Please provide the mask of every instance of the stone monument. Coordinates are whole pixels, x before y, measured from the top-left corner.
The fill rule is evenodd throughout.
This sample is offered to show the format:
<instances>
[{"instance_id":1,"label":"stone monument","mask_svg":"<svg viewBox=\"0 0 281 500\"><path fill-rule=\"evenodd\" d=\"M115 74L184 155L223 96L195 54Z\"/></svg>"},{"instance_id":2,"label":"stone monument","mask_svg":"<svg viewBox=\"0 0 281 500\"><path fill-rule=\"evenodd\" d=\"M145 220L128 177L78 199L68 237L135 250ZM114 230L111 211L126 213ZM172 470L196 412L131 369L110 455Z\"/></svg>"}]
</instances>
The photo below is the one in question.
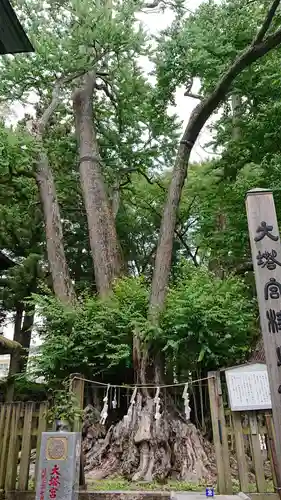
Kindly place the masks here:
<instances>
[{"instance_id":1,"label":"stone monument","mask_svg":"<svg viewBox=\"0 0 281 500\"><path fill-rule=\"evenodd\" d=\"M77 432L43 432L42 436L36 490L36 500L78 500L79 486L80 458L81 452L81 433Z\"/></svg>"}]
</instances>

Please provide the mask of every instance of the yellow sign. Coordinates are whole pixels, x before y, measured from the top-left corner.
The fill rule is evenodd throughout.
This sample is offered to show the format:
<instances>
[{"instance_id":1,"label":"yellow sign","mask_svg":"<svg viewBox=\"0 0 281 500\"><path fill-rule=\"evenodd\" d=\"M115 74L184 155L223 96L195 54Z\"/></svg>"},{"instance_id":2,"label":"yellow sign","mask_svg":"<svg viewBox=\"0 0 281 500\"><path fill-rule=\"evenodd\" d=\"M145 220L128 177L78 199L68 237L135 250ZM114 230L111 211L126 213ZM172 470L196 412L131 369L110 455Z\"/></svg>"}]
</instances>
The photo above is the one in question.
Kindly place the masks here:
<instances>
[{"instance_id":1,"label":"yellow sign","mask_svg":"<svg viewBox=\"0 0 281 500\"><path fill-rule=\"evenodd\" d=\"M47 439L46 454L46 459L49 460L66 460L68 456L68 439L65 437L50 437Z\"/></svg>"}]
</instances>

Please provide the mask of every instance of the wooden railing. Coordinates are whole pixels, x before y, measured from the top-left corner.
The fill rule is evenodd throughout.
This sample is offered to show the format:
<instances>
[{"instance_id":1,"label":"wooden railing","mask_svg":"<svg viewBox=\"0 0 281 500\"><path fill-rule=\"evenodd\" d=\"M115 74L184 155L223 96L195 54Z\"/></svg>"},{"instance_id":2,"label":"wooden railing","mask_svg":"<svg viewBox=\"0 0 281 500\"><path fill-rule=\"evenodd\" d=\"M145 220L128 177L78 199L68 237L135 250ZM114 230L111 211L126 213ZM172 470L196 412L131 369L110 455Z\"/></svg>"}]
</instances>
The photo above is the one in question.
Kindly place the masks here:
<instances>
[{"instance_id":1,"label":"wooden railing","mask_svg":"<svg viewBox=\"0 0 281 500\"><path fill-rule=\"evenodd\" d=\"M233 494L233 464L237 465L240 490L245 493L252 493L263 494L266 498L270 498L269 493L276 491L278 486L276 476L276 456L274 442L274 429L271 411L251 411L243 412L237 411L233 412L225 407L219 372L212 372L208 381L214 443L217 466L217 484L219 492L223 494ZM277 498L276 494L271 498Z\"/></svg>"},{"instance_id":2,"label":"wooden railing","mask_svg":"<svg viewBox=\"0 0 281 500\"><path fill-rule=\"evenodd\" d=\"M35 479L37 470L40 452L41 438L42 432L47 431L47 403L42 403L37 406L34 402L26 403L13 402L0 405L0 490L10 491L17 489L23 491L28 490L29 479L31 460L31 450L36 450L36 457L34 453L35 466L33 476Z\"/></svg>"},{"instance_id":3,"label":"wooden railing","mask_svg":"<svg viewBox=\"0 0 281 500\"><path fill-rule=\"evenodd\" d=\"M34 489L34 484L30 484L30 478L34 483L37 476L38 464L40 455L41 437L43 432L54 429L54 425L47 425L47 417L48 403L44 402L39 404L32 402L23 403L19 402L13 402L11 403L0 403L0 490L7 492L16 490L24 492L30 489ZM78 373L78 377L72 376L71 389L76 396L80 408L83 409L84 397L84 381ZM81 431L81 422L79 419L74 421L73 431ZM80 484L85 485L84 471L81 465L80 478Z\"/></svg>"}]
</instances>

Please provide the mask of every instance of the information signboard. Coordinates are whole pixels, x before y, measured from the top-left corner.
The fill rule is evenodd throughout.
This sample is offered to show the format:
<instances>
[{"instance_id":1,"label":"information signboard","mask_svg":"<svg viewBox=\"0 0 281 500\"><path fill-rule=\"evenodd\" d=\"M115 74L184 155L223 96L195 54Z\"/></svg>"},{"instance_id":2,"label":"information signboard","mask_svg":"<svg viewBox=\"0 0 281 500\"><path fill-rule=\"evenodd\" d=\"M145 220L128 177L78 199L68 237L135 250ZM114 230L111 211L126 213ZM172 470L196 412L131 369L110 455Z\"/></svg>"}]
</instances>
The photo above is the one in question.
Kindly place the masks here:
<instances>
[{"instance_id":1,"label":"information signboard","mask_svg":"<svg viewBox=\"0 0 281 500\"><path fill-rule=\"evenodd\" d=\"M272 407L267 369L266 365L258 364L252 364L226 370L226 380L227 384L230 407L232 411L241 411L262 410L271 409Z\"/></svg>"}]
</instances>

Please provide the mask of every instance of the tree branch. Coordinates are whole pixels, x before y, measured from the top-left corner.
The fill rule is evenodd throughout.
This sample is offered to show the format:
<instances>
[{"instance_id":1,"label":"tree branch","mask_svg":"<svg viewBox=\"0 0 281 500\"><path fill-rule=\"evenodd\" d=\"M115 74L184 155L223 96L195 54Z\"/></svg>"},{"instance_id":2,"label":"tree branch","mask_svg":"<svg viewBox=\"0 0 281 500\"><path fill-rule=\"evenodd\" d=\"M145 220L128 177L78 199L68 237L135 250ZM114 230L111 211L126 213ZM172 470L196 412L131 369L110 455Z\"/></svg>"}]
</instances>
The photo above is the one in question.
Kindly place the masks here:
<instances>
[{"instance_id":1,"label":"tree branch","mask_svg":"<svg viewBox=\"0 0 281 500\"><path fill-rule=\"evenodd\" d=\"M261 42L264 38L265 35L270 27L272 21L281 0L274 0L263 23L255 38L253 42L254 45Z\"/></svg>"},{"instance_id":2,"label":"tree branch","mask_svg":"<svg viewBox=\"0 0 281 500\"><path fill-rule=\"evenodd\" d=\"M247 272L252 272L253 270L253 265L252 261L248 261L250 262L246 262L235 267L235 268L233 271L235 275L243 275Z\"/></svg>"},{"instance_id":3,"label":"tree branch","mask_svg":"<svg viewBox=\"0 0 281 500\"><path fill-rule=\"evenodd\" d=\"M126 178L127 179L122 182L120 182L120 188L124 187L129 184L131 183L131 179L129 175L129 173L126 177Z\"/></svg>"},{"instance_id":4,"label":"tree branch","mask_svg":"<svg viewBox=\"0 0 281 500\"><path fill-rule=\"evenodd\" d=\"M186 91L184 94L184 96L196 99L201 101L205 98L204 97L198 94L197 94L190 92Z\"/></svg>"},{"instance_id":5,"label":"tree branch","mask_svg":"<svg viewBox=\"0 0 281 500\"><path fill-rule=\"evenodd\" d=\"M187 148L189 154L201 130L208 119L225 97L234 79L246 68L278 46L281 42L281 28L274 33L275 34L270 35L261 42L259 43L254 42L237 57L229 68L219 81L214 91L197 106L192 113L191 118L186 128L181 141L181 144Z\"/></svg>"},{"instance_id":6,"label":"tree branch","mask_svg":"<svg viewBox=\"0 0 281 500\"><path fill-rule=\"evenodd\" d=\"M56 84L53 90L52 95L52 99L48 107L46 108L38 122L37 127L37 131L40 137L41 136L42 136L49 121L52 115L56 109L59 103L59 101L60 85Z\"/></svg>"},{"instance_id":7,"label":"tree branch","mask_svg":"<svg viewBox=\"0 0 281 500\"><path fill-rule=\"evenodd\" d=\"M192 253L189 246L186 242L183 237L186 232L183 234L177 229L175 229L175 233L181 243L185 249L187 253L191 258L195 266L198 268L199 264L197 260L197 250L195 254ZM161 220L161 215L154 207L150 205L146 202L144 202L146 206L145 208L148 210L152 210ZM138 206L132 202L132 199L130 203L138 208Z\"/></svg>"},{"instance_id":8,"label":"tree branch","mask_svg":"<svg viewBox=\"0 0 281 500\"><path fill-rule=\"evenodd\" d=\"M123 169L121 173L125 173L127 175L131 173L138 173L143 176L150 185L152 185L156 184L161 190L166 191L166 188L158 181L150 178L146 173L139 169L134 167L131 167Z\"/></svg>"},{"instance_id":9,"label":"tree branch","mask_svg":"<svg viewBox=\"0 0 281 500\"><path fill-rule=\"evenodd\" d=\"M115 104L115 99L113 93L110 92L108 84L104 83L95 83L95 87L97 90L101 90L104 91L107 96L110 100L111 102Z\"/></svg>"},{"instance_id":10,"label":"tree branch","mask_svg":"<svg viewBox=\"0 0 281 500\"><path fill-rule=\"evenodd\" d=\"M154 0L154 1L148 4L146 4L145 3L144 8L151 9L158 7L161 2L161 0Z\"/></svg>"},{"instance_id":11,"label":"tree branch","mask_svg":"<svg viewBox=\"0 0 281 500\"><path fill-rule=\"evenodd\" d=\"M62 85L66 84L82 76L87 71L83 70L79 70L81 71L76 72L64 77L59 78L56 82L53 89L52 95L52 99L49 105L45 110L42 115L42 116L38 121L36 128L39 136L42 136L48 123L50 119L57 107L60 101L60 93Z\"/></svg>"},{"instance_id":12,"label":"tree branch","mask_svg":"<svg viewBox=\"0 0 281 500\"><path fill-rule=\"evenodd\" d=\"M199 267L199 264L197 260L197 251L199 250L196 250L195 254L193 254L189 246L185 241L183 236L176 228L175 233L181 243L185 249L188 255L189 255L193 262L196 267Z\"/></svg>"},{"instance_id":13,"label":"tree branch","mask_svg":"<svg viewBox=\"0 0 281 500\"><path fill-rule=\"evenodd\" d=\"M147 181L148 183L152 185L154 184L158 185L158 186L161 190L166 191L166 189L159 181L148 178L150 177L147 174L140 170L136 169L136 171L142 175Z\"/></svg>"},{"instance_id":14,"label":"tree branch","mask_svg":"<svg viewBox=\"0 0 281 500\"><path fill-rule=\"evenodd\" d=\"M154 322L157 323L160 313L164 308L171 266L173 246L173 242L177 221L177 212L180 201L182 191L187 174L190 156L193 147L203 127L212 114L225 98L235 78L242 73L243 70L268 53L281 43L281 29L263 39L270 26L279 3L274 0L257 35L248 47L238 55L225 73L220 79L211 94L195 107L181 139L175 163L161 222L159 237L152 282L148 317Z\"/></svg>"}]
</instances>

